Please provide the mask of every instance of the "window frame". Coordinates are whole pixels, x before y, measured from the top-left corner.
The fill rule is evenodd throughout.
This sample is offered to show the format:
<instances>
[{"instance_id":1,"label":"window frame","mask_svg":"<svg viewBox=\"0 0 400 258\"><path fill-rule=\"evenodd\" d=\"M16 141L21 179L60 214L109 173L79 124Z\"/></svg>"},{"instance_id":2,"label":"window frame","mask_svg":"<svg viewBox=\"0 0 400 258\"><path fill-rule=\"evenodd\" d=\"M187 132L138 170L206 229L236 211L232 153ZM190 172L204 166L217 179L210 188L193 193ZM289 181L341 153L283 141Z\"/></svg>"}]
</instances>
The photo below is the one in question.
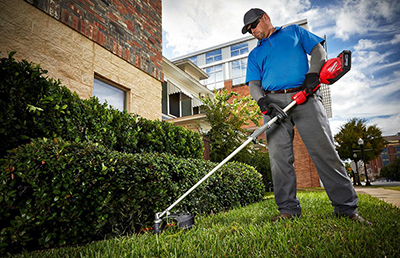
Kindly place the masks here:
<instances>
[{"instance_id":1,"label":"window frame","mask_svg":"<svg viewBox=\"0 0 400 258\"><path fill-rule=\"evenodd\" d=\"M240 58L242 59L237 59L230 62L231 72L232 85L240 85L245 83L246 72L247 66L247 58ZM237 67L239 68L240 76L234 76L234 68L238 68ZM235 62L238 62L239 65L234 65ZM240 82L235 82L235 80L240 80Z\"/></svg>"},{"instance_id":2,"label":"window frame","mask_svg":"<svg viewBox=\"0 0 400 258\"><path fill-rule=\"evenodd\" d=\"M239 56L245 54L249 52L248 42L244 42L240 43L230 46L231 57ZM237 54L232 54L235 53L236 53L237 51Z\"/></svg>"},{"instance_id":3,"label":"window frame","mask_svg":"<svg viewBox=\"0 0 400 258\"><path fill-rule=\"evenodd\" d=\"M224 64L218 64L216 65L207 67L206 69L205 67L205 71L209 76L209 78L202 81L202 84L206 86L211 90L221 89L224 88ZM220 73L221 73L221 80L217 80L217 79L215 76L217 72ZM209 74L208 69L213 69L212 73L210 73ZM222 82L222 87L217 87L217 85L221 84ZM220 70L216 71L217 67L219 68L220 66ZM212 79L212 83L211 81Z\"/></svg>"},{"instance_id":4,"label":"window frame","mask_svg":"<svg viewBox=\"0 0 400 258\"><path fill-rule=\"evenodd\" d=\"M210 64L214 62L221 61L222 59L222 49L218 49L206 53L205 56L205 60L206 64Z\"/></svg>"},{"instance_id":5,"label":"window frame","mask_svg":"<svg viewBox=\"0 0 400 258\"><path fill-rule=\"evenodd\" d=\"M92 97L94 96L98 98L100 102L101 103L105 103L105 100L107 100L107 104L113 108L120 110L120 111L127 111L128 107L128 97L129 89L126 88L104 77L97 74L95 74L92 86ZM118 91L123 93L123 97L122 110L119 107L113 106L109 99L102 97L104 96L95 95L95 89L96 81L100 81L100 85L99 83L96 84L108 88L114 89Z\"/></svg>"}]
</instances>

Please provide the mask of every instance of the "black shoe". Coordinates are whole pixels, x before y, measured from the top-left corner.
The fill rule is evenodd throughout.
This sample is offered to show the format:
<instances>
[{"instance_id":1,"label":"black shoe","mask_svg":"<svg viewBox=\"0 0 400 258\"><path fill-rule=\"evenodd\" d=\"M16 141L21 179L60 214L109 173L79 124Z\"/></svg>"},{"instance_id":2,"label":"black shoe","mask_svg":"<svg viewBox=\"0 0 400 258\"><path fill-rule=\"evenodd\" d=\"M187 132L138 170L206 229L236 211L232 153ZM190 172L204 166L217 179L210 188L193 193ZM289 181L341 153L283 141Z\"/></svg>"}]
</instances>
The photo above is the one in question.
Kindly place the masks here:
<instances>
[{"instance_id":1,"label":"black shoe","mask_svg":"<svg viewBox=\"0 0 400 258\"><path fill-rule=\"evenodd\" d=\"M358 214L354 214L347 217L351 220L356 221L357 221L361 223L365 224L369 226L373 224L372 223L366 220Z\"/></svg>"}]
</instances>

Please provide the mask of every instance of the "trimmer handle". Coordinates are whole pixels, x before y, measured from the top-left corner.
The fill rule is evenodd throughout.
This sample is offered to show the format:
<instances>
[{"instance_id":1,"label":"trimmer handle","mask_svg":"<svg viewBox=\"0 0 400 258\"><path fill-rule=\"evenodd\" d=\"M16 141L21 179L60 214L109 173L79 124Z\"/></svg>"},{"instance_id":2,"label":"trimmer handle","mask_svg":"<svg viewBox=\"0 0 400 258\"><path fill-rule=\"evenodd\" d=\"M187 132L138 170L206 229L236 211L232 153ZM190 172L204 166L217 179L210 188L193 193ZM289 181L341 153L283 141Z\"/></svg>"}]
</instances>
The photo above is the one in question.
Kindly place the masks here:
<instances>
[{"instance_id":1,"label":"trimmer handle","mask_svg":"<svg viewBox=\"0 0 400 258\"><path fill-rule=\"evenodd\" d=\"M305 91L307 90L302 90L293 95L292 98L293 101L296 101L296 104L299 105L303 103L308 99L306 98L310 95ZM320 84L318 84L313 90L313 92L315 92L320 88Z\"/></svg>"}]
</instances>

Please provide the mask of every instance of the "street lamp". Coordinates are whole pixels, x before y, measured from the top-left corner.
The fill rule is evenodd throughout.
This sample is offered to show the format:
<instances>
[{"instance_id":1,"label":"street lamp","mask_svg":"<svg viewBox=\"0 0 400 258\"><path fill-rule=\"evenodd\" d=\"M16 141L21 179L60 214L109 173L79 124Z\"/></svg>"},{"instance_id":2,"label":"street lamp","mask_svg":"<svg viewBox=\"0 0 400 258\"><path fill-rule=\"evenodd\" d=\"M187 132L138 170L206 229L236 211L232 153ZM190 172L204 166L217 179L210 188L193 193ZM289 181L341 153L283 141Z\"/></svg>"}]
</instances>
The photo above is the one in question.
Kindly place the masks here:
<instances>
[{"instance_id":1,"label":"street lamp","mask_svg":"<svg viewBox=\"0 0 400 258\"><path fill-rule=\"evenodd\" d=\"M355 161L356 167L356 176L354 178L354 185L359 185L359 186L361 185L360 180L359 172L358 167L358 158L356 153L354 153L353 156Z\"/></svg>"},{"instance_id":2,"label":"street lamp","mask_svg":"<svg viewBox=\"0 0 400 258\"><path fill-rule=\"evenodd\" d=\"M362 158L364 164L364 168L366 177L366 186L371 186L370 182L369 181L367 173L366 164L364 157L364 146L363 148L364 141L360 138L359 137L358 144L361 146Z\"/></svg>"}]
</instances>

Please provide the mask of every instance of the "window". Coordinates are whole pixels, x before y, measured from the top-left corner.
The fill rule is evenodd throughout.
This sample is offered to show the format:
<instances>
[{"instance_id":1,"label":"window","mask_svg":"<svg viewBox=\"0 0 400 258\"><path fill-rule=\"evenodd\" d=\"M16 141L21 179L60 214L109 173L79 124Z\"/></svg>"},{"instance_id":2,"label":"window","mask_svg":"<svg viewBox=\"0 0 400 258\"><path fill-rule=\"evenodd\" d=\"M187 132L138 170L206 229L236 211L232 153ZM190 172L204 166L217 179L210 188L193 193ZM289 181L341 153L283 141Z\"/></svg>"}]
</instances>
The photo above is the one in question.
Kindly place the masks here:
<instances>
[{"instance_id":1,"label":"window","mask_svg":"<svg viewBox=\"0 0 400 258\"><path fill-rule=\"evenodd\" d=\"M221 49L217 50L216 50L206 53L206 64L207 64L218 61L222 60L222 53Z\"/></svg>"},{"instance_id":2,"label":"window","mask_svg":"<svg viewBox=\"0 0 400 258\"><path fill-rule=\"evenodd\" d=\"M232 68L232 85L244 84L243 83L245 82L246 71L247 63L247 58L243 58L243 59L236 60L231 62Z\"/></svg>"},{"instance_id":3,"label":"window","mask_svg":"<svg viewBox=\"0 0 400 258\"><path fill-rule=\"evenodd\" d=\"M173 117L180 117L192 115L194 105L193 100L191 94L182 90L170 81L166 81L162 83L162 114L165 119L169 119Z\"/></svg>"},{"instance_id":4,"label":"window","mask_svg":"<svg viewBox=\"0 0 400 258\"><path fill-rule=\"evenodd\" d=\"M207 86L210 90L219 89L223 88L224 87L223 74L223 65L221 64L222 65L211 66L213 67L206 68L206 72L209 76L209 78L205 80L203 80L203 84Z\"/></svg>"},{"instance_id":5,"label":"window","mask_svg":"<svg viewBox=\"0 0 400 258\"><path fill-rule=\"evenodd\" d=\"M194 63L196 66L197 64L197 56L192 56L194 57L190 57L189 60L190 61Z\"/></svg>"},{"instance_id":6,"label":"window","mask_svg":"<svg viewBox=\"0 0 400 258\"><path fill-rule=\"evenodd\" d=\"M177 93L169 95L169 114L174 116L176 117L180 117L180 93Z\"/></svg>"},{"instance_id":7,"label":"window","mask_svg":"<svg viewBox=\"0 0 400 258\"><path fill-rule=\"evenodd\" d=\"M184 94L180 92L169 95L169 115L171 115L175 117L182 117L192 115L192 99Z\"/></svg>"},{"instance_id":8,"label":"window","mask_svg":"<svg viewBox=\"0 0 400 258\"><path fill-rule=\"evenodd\" d=\"M168 97L167 86L167 82L165 81L163 82L162 83L162 114L168 114Z\"/></svg>"},{"instance_id":9,"label":"window","mask_svg":"<svg viewBox=\"0 0 400 258\"><path fill-rule=\"evenodd\" d=\"M114 86L111 84L97 78L94 78L93 89L93 96L95 96L99 99L101 103L105 103L107 101L108 104L113 107L121 111L125 110L126 108L126 92L123 90Z\"/></svg>"},{"instance_id":10,"label":"window","mask_svg":"<svg viewBox=\"0 0 400 258\"><path fill-rule=\"evenodd\" d=\"M182 108L181 112L183 118L183 116L188 116L192 115L192 99L184 94L181 93L181 106Z\"/></svg>"},{"instance_id":11,"label":"window","mask_svg":"<svg viewBox=\"0 0 400 258\"><path fill-rule=\"evenodd\" d=\"M200 114L200 107L193 107L193 114Z\"/></svg>"},{"instance_id":12,"label":"window","mask_svg":"<svg viewBox=\"0 0 400 258\"><path fill-rule=\"evenodd\" d=\"M249 43L245 42L243 43L242 43L231 46L231 55L232 57L244 54L248 52L248 44Z\"/></svg>"}]
</instances>

